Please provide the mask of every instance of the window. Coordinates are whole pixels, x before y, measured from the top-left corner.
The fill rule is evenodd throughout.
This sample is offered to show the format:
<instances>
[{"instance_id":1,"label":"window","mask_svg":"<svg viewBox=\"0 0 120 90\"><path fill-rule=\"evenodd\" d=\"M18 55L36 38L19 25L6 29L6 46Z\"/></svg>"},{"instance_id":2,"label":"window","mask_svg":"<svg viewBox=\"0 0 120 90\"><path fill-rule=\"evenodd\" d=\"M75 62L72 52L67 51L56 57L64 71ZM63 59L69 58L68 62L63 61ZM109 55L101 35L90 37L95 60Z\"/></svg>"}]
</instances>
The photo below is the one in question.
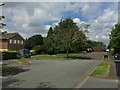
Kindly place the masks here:
<instances>
[{"instance_id":1,"label":"window","mask_svg":"<svg viewBox=\"0 0 120 90\"><path fill-rule=\"evenodd\" d=\"M17 40L17 44L20 44L20 40Z\"/></svg>"},{"instance_id":2,"label":"window","mask_svg":"<svg viewBox=\"0 0 120 90\"><path fill-rule=\"evenodd\" d=\"M23 44L23 40L21 40L21 44Z\"/></svg>"},{"instance_id":3,"label":"window","mask_svg":"<svg viewBox=\"0 0 120 90\"><path fill-rule=\"evenodd\" d=\"M12 44L12 39L10 39L9 42L9 44Z\"/></svg>"},{"instance_id":4,"label":"window","mask_svg":"<svg viewBox=\"0 0 120 90\"><path fill-rule=\"evenodd\" d=\"M14 44L16 44L16 40L14 40Z\"/></svg>"}]
</instances>

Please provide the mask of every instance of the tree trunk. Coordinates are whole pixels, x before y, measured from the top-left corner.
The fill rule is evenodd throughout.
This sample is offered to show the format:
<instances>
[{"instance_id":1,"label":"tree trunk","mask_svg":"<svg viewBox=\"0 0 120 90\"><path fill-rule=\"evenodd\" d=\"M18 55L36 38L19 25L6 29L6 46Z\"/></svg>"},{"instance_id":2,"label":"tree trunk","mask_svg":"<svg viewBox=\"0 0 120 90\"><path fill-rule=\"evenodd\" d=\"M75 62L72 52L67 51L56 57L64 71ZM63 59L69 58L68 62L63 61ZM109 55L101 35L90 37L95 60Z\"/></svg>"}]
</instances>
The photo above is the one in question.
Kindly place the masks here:
<instances>
[{"instance_id":1,"label":"tree trunk","mask_svg":"<svg viewBox=\"0 0 120 90\"><path fill-rule=\"evenodd\" d=\"M67 48L67 59L69 56L69 50Z\"/></svg>"}]
</instances>

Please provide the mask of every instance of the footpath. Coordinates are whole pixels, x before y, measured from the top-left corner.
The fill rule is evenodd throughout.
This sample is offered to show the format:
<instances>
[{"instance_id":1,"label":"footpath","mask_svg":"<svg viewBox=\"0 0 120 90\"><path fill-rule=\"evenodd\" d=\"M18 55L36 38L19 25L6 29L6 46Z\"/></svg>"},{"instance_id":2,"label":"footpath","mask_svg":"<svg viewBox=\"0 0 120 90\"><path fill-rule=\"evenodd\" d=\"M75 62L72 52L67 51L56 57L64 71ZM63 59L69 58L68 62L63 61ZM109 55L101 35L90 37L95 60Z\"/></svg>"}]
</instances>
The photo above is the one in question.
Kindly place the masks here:
<instances>
[{"instance_id":1,"label":"footpath","mask_svg":"<svg viewBox=\"0 0 120 90\"><path fill-rule=\"evenodd\" d=\"M83 83L83 84L78 87L81 88L92 88L105 89L105 88L108 89L116 90L120 90L119 85L120 85L120 81L119 83L120 79L119 81L120 77L117 77L116 73L116 69L114 61L114 59L110 53L108 53L109 58L110 60L109 61L111 64L110 73L108 77L104 78L100 78L89 76L87 78Z\"/></svg>"}]
</instances>

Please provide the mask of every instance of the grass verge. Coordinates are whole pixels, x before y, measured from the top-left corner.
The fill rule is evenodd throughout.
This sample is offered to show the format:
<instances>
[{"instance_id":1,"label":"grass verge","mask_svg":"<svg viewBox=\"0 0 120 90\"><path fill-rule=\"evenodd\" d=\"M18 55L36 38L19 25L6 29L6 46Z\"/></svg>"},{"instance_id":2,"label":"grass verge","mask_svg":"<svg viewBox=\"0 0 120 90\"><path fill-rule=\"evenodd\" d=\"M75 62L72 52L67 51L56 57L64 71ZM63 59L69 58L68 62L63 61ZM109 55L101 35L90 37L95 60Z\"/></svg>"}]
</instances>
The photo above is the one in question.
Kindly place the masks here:
<instances>
[{"instance_id":1,"label":"grass verge","mask_svg":"<svg viewBox=\"0 0 120 90\"><path fill-rule=\"evenodd\" d=\"M108 76L109 74L110 67L110 63L105 61L104 62L97 66L95 70L94 72L93 70L93 74L92 72L91 76L96 77L103 77L103 78Z\"/></svg>"},{"instance_id":2,"label":"grass verge","mask_svg":"<svg viewBox=\"0 0 120 90\"><path fill-rule=\"evenodd\" d=\"M22 58L23 59L19 59L11 60L14 62L24 64L32 64L30 62Z\"/></svg>"},{"instance_id":3,"label":"grass verge","mask_svg":"<svg viewBox=\"0 0 120 90\"><path fill-rule=\"evenodd\" d=\"M19 67L13 66L2 66L2 76L8 76L17 74L23 72L27 71L27 69L23 69Z\"/></svg>"},{"instance_id":4,"label":"grass verge","mask_svg":"<svg viewBox=\"0 0 120 90\"><path fill-rule=\"evenodd\" d=\"M68 59L66 54L58 54L52 55L44 54L32 56L31 59L36 60L61 60L72 59L72 57L76 57L76 59L80 57L83 53L70 53Z\"/></svg>"}]
</instances>

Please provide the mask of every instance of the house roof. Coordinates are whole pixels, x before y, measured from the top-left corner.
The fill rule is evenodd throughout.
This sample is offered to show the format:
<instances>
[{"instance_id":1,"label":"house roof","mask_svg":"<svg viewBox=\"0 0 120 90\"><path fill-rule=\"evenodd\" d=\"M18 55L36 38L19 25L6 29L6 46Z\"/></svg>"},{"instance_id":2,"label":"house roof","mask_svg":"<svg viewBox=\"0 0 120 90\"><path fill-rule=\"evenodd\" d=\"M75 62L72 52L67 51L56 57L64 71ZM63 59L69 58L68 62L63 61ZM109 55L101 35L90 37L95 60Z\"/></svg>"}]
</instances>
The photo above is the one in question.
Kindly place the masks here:
<instances>
[{"instance_id":1,"label":"house roof","mask_svg":"<svg viewBox=\"0 0 120 90\"><path fill-rule=\"evenodd\" d=\"M1 35L0 39L9 39L16 35L19 35L24 41L24 38L18 33L2 33L2 37Z\"/></svg>"}]
</instances>

